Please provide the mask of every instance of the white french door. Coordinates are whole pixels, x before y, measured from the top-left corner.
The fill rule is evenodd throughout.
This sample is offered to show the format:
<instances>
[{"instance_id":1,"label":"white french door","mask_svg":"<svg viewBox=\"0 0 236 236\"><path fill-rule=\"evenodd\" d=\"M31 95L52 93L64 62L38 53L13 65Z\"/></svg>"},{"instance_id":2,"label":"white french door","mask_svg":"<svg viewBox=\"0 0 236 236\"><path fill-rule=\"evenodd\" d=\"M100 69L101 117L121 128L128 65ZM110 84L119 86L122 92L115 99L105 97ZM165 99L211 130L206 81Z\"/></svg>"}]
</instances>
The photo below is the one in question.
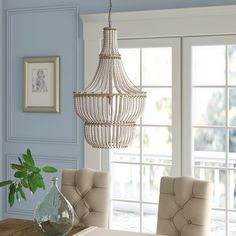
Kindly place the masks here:
<instances>
[{"instance_id":1,"label":"white french door","mask_svg":"<svg viewBox=\"0 0 236 236\"><path fill-rule=\"evenodd\" d=\"M236 82L236 36L211 36L207 37L191 37L183 39L184 60L183 62L185 75L183 78L184 89L183 90L183 100L188 100L189 104L185 104L183 118L187 120L189 127L183 125L185 135L184 139L191 140L191 144L185 146L185 152L189 152L189 156L188 160L183 159L183 163L188 163L183 170L184 173L189 174L201 179L207 179L214 183L214 190L212 214L212 235L219 236L232 235L236 235L236 189L235 185L236 177Z\"/></svg>"},{"instance_id":2,"label":"white french door","mask_svg":"<svg viewBox=\"0 0 236 236\"><path fill-rule=\"evenodd\" d=\"M155 39L145 39L119 40L119 47L125 69L129 77L135 85L147 92L146 108L136 127L136 135L134 140L128 148L122 149L114 149L110 151L106 160L110 160L110 169L112 173L112 207L111 228L125 229L128 230L155 233L156 231L157 213L160 178L164 175L181 175L181 168L180 151L181 147L180 128L180 68L180 38L157 38Z\"/></svg>"}]
</instances>

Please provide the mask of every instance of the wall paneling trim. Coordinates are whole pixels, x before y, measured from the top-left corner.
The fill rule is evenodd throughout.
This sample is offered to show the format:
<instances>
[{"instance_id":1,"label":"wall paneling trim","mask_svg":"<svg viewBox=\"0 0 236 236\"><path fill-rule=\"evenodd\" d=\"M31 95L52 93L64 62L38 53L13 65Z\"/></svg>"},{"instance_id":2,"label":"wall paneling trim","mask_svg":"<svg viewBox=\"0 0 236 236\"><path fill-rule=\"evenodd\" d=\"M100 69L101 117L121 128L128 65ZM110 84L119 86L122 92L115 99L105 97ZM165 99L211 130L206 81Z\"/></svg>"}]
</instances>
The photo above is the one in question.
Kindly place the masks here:
<instances>
[{"instance_id":1,"label":"wall paneling trim","mask_svg":"<svg viewBox=\"0 0 236 236\"><path fill-rule=\"evenodd\" d=\"M12 9L6 11L7 23L6 27L7 43L7 53L6 51L7 64L6 72L7 80L7 141L14 142L45 142L74 144L78 143L77 136L77 119L74 113L72 98L72 92L76 90L78 74L77 72L78 64L77 58L78 48L77 49L78 41L78 10L76 6L72 5L66 6L62 6ZM43 56L58 55L61 57L61 111L60 115L53 113L46 114L34 113L26 113L22 112L23 102L23 57L30 56Z\"/></svg>"}]
</instances>

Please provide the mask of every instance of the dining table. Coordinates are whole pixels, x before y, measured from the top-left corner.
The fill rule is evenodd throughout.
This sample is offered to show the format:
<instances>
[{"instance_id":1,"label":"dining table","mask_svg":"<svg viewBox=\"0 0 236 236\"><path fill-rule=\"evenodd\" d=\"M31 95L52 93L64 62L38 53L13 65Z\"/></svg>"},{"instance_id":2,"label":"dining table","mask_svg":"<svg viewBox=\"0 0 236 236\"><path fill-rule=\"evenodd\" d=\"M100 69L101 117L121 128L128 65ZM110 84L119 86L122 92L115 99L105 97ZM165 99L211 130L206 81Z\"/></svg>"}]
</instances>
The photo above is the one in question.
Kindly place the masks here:
<instances>
[{"instance_id":1,"label":"dining table","mask_svg":"<svg viewBox=\"0 0 236 236\"><path fill-rule=\"evenodd\" d=\"M121 230L117 230L104 228L97 227L91 226L93 227L89 227L77 233L72 235L73 236L167 236L169 235L152 234L146 233L134 232Z\"/></svg>"},{"instance_id":2,"label":"dining table","mask_svg":"<svg viewBox=\"0 0 236 236\"><path fill-rule=\"evenodd\" d=\"M10 219L5 219L0 221L0 236L42 236L35 224L35 222L31 220L17 219L13 219L8 218ZM89 227L79 226L74 226L70 232L67 236L168 236L166 235L153 234L145 233L135 232L120 230L118 230L103 228L93 226Z\"/></svg>"},{"instance_id":3,"label":"dining table","mask_svg":"<svg viewBox=\"0 0 236 236\"><path fill-rule=\"evenodd\" d=\"M8 218L0 221L0 236L42 236L42 233L41 233L33 220L17 219L12 218ZM71 236L79 232L85 228L86 227L80 226L74 226L70 232L67 236Z\"/></svg>"}]
</instances>

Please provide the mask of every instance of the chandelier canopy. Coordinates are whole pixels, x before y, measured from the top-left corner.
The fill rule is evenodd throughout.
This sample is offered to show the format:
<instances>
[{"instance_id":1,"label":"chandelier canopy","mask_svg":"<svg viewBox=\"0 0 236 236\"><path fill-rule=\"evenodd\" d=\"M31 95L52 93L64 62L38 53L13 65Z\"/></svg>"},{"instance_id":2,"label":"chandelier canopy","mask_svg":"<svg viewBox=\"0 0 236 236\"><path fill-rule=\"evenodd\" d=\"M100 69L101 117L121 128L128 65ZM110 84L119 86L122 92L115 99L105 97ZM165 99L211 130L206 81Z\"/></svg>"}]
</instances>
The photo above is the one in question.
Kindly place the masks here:
<instances>
[{"instance_id":1,"label":"chandelier canopy","mask_svg":"<svg viewBox=\"0 0 236 236\"><path fill-rule=\"evenodd\" d=\"M134 137L136 121L144 111L146 96L146 92L143 92L130 81L124 69L118 49L117 40L117 32L116 28L111 27L111 0L110 1L109 18L109 27L105 27L103 30L103 46L99 58L99 63L94 77L91 83L83 90L78 92L74 92L74 98L75 110L77 114L85 123L85 138L89 144L96 148L122 148L127 147Z\"/></svg>"}]
</instances>

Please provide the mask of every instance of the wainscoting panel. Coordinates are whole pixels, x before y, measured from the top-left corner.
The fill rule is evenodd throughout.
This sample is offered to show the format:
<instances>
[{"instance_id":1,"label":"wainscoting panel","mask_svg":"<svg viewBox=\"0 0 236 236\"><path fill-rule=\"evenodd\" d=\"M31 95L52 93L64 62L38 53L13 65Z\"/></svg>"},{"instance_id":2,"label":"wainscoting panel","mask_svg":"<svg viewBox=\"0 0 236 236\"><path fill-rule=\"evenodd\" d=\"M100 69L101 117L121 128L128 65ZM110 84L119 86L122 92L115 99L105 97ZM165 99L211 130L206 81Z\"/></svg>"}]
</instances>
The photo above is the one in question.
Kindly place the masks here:
<instances>
[{"instance_id":1,"label":"wainscoting panel","mask_svg":"<svg viewBox=\"0 0 236 236\"><path fill-rule=\"evenodd\" d=\"M76 89L78 75L77 71L78 65L77 55L78 49L78 10L76 6L72 5L64 6L45 7L18 9L11 9L6 11L7 23L6 36L7 34L7 66L6 70L7 80L7 140L11 142L31 142L73 144L78 143L77 132L77 119L73 107L73 93ZM61 62L61 87L60 91L61 113L41 113L23 112L23 58L35 56L56 56L60 56Z\"/></svg>"}]
</instances>

